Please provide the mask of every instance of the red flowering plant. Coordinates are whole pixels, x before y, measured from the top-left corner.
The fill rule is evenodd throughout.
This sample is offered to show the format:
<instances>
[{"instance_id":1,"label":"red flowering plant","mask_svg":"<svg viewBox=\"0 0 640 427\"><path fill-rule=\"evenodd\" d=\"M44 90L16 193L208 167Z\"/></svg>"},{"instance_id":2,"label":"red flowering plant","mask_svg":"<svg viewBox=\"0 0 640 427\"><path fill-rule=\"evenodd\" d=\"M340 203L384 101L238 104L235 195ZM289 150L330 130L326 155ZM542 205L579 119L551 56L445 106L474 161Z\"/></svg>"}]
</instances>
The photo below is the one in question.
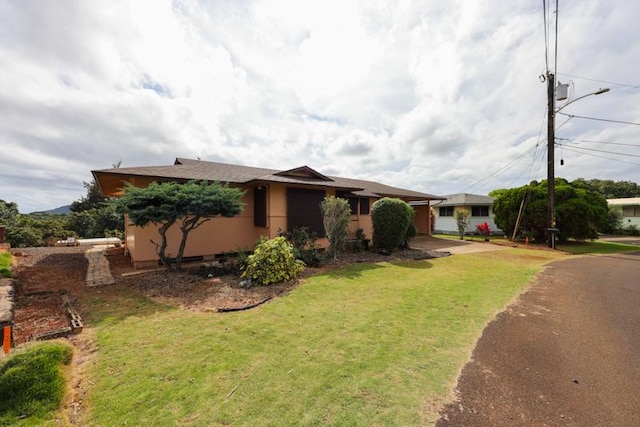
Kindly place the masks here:
<instances>
[{"instance_id":1,"label":"red flowering plant","mask_svg":"<svg viewBox=\"0 0 640 427\"><path fill-rule=\"evenodd\" d=\"M487 236L491 235L492 231L488 223L486 222L477 225L476 228L477 233L482 235Z\"/></svg>"}]
</instances>

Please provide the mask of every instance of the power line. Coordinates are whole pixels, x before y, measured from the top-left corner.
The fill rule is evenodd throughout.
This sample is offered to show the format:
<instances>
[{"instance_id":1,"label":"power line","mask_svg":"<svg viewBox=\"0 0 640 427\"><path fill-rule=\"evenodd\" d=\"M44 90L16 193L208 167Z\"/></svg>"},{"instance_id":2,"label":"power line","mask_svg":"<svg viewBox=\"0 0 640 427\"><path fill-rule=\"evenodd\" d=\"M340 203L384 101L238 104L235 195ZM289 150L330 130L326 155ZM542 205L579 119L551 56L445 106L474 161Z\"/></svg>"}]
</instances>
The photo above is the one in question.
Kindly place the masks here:
<instances>
[{"instance_id":1,"label":"power line","mask_svg":"<svg viewBox=\"0 0 640 427\"><path fill-rule=\"evenodd\" d=\"M555 21L555 47L554 56L555 54L554 63L554 74L557 74L557 70L558 48L558 21L559 9L558 4L559 0L556 0Z\"/></svg>"},{"instance_id":2,"label":"power line","mask_svg":"<svg viewBox=\"0 0 640 427\"><path fill-rule=\"evenodd\" d=\"M603 156L591 153L579 151L579 147L568 147L564 146L565 150L576 153L604 159L608 160L640 166L640 163L632 162L614 158L608 157Z\"/></svg>"},{"instance_id":3,"label":"power line","mask_svg":"<svg viewBox=\"0 0 640 427\"><path fill-rule=\"evenodd\" d=\"M605 150L601 150L592 148L581 147L573 146L572 147L577 149L580 150L584 150L588 151L599 152L607 154L619 155L622 156L635 157L640 158L640 155L630 154L626 153L614 152ZM561 145L561 147L567 147Z\"/></svg>"},{"instance_id":4,"label":"power line","mask_svg":"<svg viewBox=\"0 0 640 427\"><path fill-rule=\"evenodd\" d=\"M569 114L562 112L557 112L557 114L559 114L572 118L577 118L590 120L607 122L634 125L640 126L640 123L625 121L609 119L597 118L592 117L584 116Z\"/></svg>"},{"instance_id":5,"label":"power line","mask_svg":"<svg viewBox=\"0 0 640 427\"><path fill-rule=\"evenodd\" d=\"M605 141L584 140L583 140L581 140L576 142L580 142L592 143L603 144L616 145L623 146L636 147L640 147L640 144L633 144L621 143Z\"/></svg>"},{"instance_id":6,"label":"power line","mask_svg":"<svg viewBox=\"0 0 640 427\"><path fill-rule=\"evenodd\" d=\"M557 73L565 76L574 78L602 83L619 86L632 88L636 89L640 89L640 86L636 85L632 85L614 82L584 77L579 76L565 73Z\"/></svg>"},{"instance_id":7,"label":"power line","mask_svg":"<svg viewBox=\"0 0 640 427\"><path fill-rule=\"evenodd\" d=\"M549 70L548 55L548 34L547 13L547 9L546 0L543 0L543 23L544 27L545 49L545 60L546 68L547 72Z\"/></svg>"},{"instance_id":8,"label":"power line","mask_svg":"<svg viewBox=\"0 0 640 427\"><path fill-rule=\"evenodd\" d=\"M537 169L532 167L536 161L536 156L542 137L547 111L545 110L541 122L538 138L535 145L528 149L505 166L476 182L466 187L462 192L466 192L473 188L479 187L482 183L500 175L508 170L520 160L532 151L533 153L531 164L522 171L531 170L532 172L531 176L537 174L543 162L544 156L541 154L539 156ZM525 172L522 172L517 176L519 177ZM544 154L544 150L540 152ZM536 172L533 172L534 168Z\"/></svg>"}]
</instances>

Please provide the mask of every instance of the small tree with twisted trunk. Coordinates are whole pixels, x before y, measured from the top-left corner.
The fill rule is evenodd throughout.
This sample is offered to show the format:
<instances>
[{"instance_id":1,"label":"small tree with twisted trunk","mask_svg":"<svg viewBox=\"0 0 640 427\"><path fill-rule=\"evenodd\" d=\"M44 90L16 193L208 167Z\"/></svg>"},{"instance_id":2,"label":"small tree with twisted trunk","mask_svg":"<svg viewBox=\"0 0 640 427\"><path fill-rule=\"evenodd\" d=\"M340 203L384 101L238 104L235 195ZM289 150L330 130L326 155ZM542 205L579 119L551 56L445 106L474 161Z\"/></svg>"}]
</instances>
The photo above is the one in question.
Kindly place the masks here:
<instances>
[{"instance_id":1,"label":"small tree with twisted trunk","mask_svg":"<svg viewBox=\"0 0 640 427\"><path fill-rule=\"evenodd\" d=\"M152 242L156 247L157 253L162 263L169 271L173 270L170 259L166 256L167 240L167 232L176 222L181 230L181 239L176 259L176 269L180 270L189 233L204 223L217 216L228 217L233 217L242 212L242 204L240 200L245 191L215 182L211 184L206 181L190 181L186 184L175 182L160 183L154 182L145 188L136 187L126 182L124 195L114 201L119 211L126 214L132 225L143 227L150 224L156 224L161 238L161 243Z\"/></svg>"}]
</instances>

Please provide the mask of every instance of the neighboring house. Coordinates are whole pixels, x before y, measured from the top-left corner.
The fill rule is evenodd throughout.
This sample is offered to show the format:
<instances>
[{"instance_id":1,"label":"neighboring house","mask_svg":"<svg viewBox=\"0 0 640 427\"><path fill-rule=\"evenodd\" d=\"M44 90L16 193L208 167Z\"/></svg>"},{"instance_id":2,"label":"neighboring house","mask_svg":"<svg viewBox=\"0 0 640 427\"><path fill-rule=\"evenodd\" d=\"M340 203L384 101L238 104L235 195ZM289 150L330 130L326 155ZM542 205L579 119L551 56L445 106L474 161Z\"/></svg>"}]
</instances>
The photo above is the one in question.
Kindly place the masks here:
<instances>
[{"instance_id":1,"label":"neighboring house","mask_svg":"<svg viewBox=\"0 0 640 427\"><path fill-rule=\"evenodd\" d=\"M635 198L629 198L607 199L608 206L614 206L619 207L622 213L623 228L626 228L633 225L640 228L640 197Z\"/></svg>"},{"instance_id":2,"label":"neighboring house","mask_svg":"<svg viewBox=\"0 0 640 427\"><path fill-rule=\"evenodd\" d=\"M445 198L437 196L389 186L371 181L326 176L306 166L283 171L181 158L177 158L173 165L144 167L116 168L92 171L97 183L105 196L111 197L123 195L124 181L141 188L155 182L202 180L225 183L247 191L242 199L244 206L242 214L232 218L216 218L203 224L190 235L184 255L193 259L211 259L222 253L253 246L260 236L275 237L282 231L304 226L320 235L318 242L323 247L327 246L319 204L327 196L336 196L348 199L351 209L350 234L362 227L367 238L372 237L371 205L378 199L384 197L396 197L408 202L421 201L421 206L414 207L416 213L414 222L420 234L431 234L430 203ZM125 229L125 245L136 267L144 267L157 264L156 246L151 241L158 242L159 238L156 226L136 227L126 224ZM167 250L168 257L176 256L179 239L179 227L172 227L168 234L170 244Z\"/></svg>"},{"instance_id":3,"label":"neighboring house","mask_svg":"<svg viewBox=\"0 0 640 427\"><path fill-rule=\"evenodd\" d=\"M492 230L493 234L505 234L495 225L492 207L494 197L473 194L461 193L460 194L448 195L443 202L431 205L435 211L435 233L444 234L459 234L456 219L456 212L463 211L468 213L468 224L466 230L466 234L471 234L475 233L477 225L487 222Z\"/></svg>"}]
</instances>

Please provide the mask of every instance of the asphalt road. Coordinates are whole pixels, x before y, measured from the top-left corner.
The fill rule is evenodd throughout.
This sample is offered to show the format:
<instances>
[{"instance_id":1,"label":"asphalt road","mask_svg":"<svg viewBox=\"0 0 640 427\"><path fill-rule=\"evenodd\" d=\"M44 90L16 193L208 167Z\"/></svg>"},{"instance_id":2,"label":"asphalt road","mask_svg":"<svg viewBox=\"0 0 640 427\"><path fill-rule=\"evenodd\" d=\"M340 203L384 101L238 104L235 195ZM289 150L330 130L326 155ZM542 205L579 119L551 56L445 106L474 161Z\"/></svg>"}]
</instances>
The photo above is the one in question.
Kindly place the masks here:
<instances>
[{"instance_id":1,"label":"asphalt road","mask_svg":"<svg viewBox=\"0 0 640 427\"><path fill-rule=\"evenodd\" d=\"M445 407L436 426L556 426L640 426L640 252L630 255L584 256L552 263L539 275L529 291L522 295L518 301L487 326L472 355L472 359L463 369L456 389L457 401Z\"/></svg>"}]
</instances>

